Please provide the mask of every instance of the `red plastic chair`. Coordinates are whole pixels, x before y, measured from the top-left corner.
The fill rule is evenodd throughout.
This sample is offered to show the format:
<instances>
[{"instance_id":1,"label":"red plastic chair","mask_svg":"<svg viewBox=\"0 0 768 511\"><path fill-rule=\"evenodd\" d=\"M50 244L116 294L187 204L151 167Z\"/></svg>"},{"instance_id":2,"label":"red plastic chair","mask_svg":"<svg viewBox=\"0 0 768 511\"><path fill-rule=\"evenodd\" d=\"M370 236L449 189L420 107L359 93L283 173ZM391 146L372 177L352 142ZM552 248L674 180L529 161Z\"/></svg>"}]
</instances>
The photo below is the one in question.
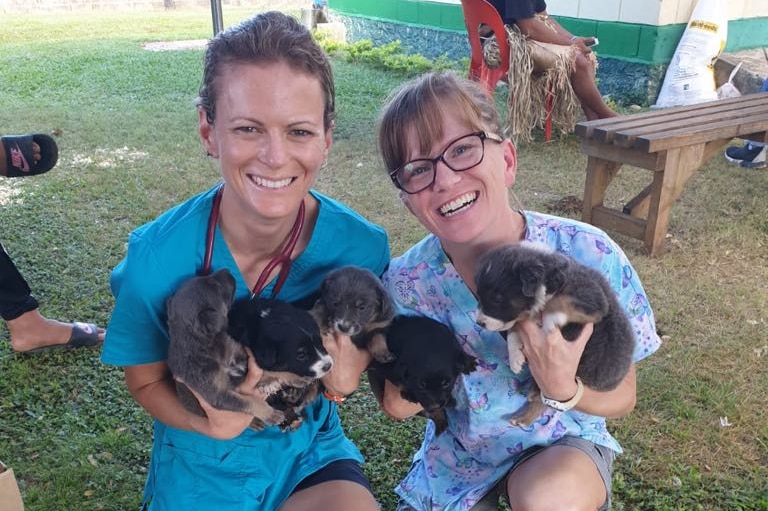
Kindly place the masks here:
<instances>
[{"instance_id":1,"label":"red plastic chair","mask_svg":"<svg viewBox=\"0 0 768 511\"><path fill-rule=\"evenodd\" d=\"M461 0L471 51L471 60L469 72L469 78L480 82L489 94L493 96L497 84L500 80L507 81L509 66L509 46L504 24L497 10L485 0ZM499 44L500 56L500 65L495 68L488 67L483 56L483 50L479 32L481 24L485 25L495 34Z\"/></svg>"},{"instance_id":2,"label":"red plastic chair","mask_svg":"<svg viewBox=\"0 0 768 511\"><path fill-rule=\"evenodd\" d=\"M510 48L508 42L505 26L498 12L493 5L484 0L461 0L471 51L471 59L469 71L469 79L479 82L492 97L495 93L496 84L500 81L508 82L509 60ZM484 60L483 51L479 30L481 24L488 26L496 36L500 53L500 65L495 68L489 67ZM551 140L551 119L552 97L549 93L546 102L545 141Z\"/></svg>"}]
</instances>

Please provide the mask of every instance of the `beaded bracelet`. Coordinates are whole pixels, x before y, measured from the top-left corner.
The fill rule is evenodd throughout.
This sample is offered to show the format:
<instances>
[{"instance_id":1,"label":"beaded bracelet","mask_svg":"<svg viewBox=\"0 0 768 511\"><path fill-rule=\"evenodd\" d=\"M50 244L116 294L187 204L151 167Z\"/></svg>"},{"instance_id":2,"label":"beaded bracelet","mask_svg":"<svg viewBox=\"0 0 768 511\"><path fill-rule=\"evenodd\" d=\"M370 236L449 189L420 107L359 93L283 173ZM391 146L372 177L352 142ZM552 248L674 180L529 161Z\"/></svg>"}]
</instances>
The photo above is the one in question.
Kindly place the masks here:
<instances>
[{"instance_id":1,"label":"beaded bracelet","mask_svg":"<svg viewBox=\"0 0 768 511\"><path fill-rule=\"evenodd\" d=\"M345 396L333 394L328 391L329 390L323 390L323 395L329 400L335 403L339 404L344 402L348 399Z\"/></svg>"}]
</instances>

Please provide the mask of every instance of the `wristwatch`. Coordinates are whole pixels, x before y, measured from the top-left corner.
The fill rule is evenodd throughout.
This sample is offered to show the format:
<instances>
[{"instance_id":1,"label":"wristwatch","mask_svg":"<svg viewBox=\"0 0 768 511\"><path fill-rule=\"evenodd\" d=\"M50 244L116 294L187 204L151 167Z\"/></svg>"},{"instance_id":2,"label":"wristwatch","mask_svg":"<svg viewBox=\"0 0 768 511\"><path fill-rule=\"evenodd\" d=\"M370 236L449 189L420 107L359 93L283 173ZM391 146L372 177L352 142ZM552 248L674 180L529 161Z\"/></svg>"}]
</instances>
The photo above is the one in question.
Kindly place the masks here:
<instances>
[{"instance_id":1,"label":"wristwatch","mask_svg":"<svg viewBox=\"0 0 768 511\"><path fill-rule=\"evenodd\" d=\"M575 395L567 401L563 402L546 397L542 392L541 394L541 401L546 405L558 411L565 412L575 407L582 397L584 392L584 386L582 381L578 376L575 378L577 385L577 390Z\"/></svg>"}]
</instances>

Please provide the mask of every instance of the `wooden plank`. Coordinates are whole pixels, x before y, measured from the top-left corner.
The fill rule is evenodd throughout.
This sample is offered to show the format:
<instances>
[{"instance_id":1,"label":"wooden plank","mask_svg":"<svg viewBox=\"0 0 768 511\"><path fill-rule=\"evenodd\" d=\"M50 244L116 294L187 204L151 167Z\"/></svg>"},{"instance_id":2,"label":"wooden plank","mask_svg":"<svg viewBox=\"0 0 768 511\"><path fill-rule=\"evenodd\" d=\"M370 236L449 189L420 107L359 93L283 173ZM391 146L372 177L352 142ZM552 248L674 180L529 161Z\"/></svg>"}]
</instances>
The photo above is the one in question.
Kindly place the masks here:
<instances>
[{"instance_id":1,"label":"wooden plank","mask_svg":"<svg viewBox=\"0 0 768 511\"><path fill-rule=\"evenodd\" d=\"M636 139L634 147L643 151L654 152L722 139L739 137L743 134L768 131L768 111L766 114L756 115L736 120L728 120L720 122L716 122L691 134L686 128L645 135Z\"/></svg>"},{"instance_id":2,"label":"wooden plank","mask_svg":"<svg viewBox=\"0 0 768 511\"><path fill-rule=\"evenodd\" d=\"M765 120L768 128L768 101L763 105L759 105L718 112L703 111L698 115L690 118L676 119L614 132L613 143L623 147L632 147L637 139L649 134L658 135L673 131L677 133L683 132L696 133L709 127L714 123L737 123L743 119Z\"/></svg>"},{"instance_id":3,"label":"wooden plank","mask_svg":"<svg viewBox=\"0 0 768 511\"><path fill-rule=\"evenodd\" d=\"M651 187L650 202L645 235L645 244L652 258L661 252L668 229L669 219L672 207L684 188L686 183L703 162L705 144L700 144L695 146L672 149L667 152L667 169L663 172L654 173L654 177Z\"/></svg>"},{"instance_id":4,"label":"wooden plank","mask_svg":"<svg viewBox=\"0 0 768 511\"><path fill-rule=\"evenodd\" d=\"M664 169L665 153L650 153L632 148L624 148L616 146L603 144L594 140L588 139L584 139L581 143L581 151L588 156L599 158L629 165L653 171L658 171Z\"/></svg>"},{"instance_id":5,"label":"wooden plank","mask_svg":"<svg viewBox=\"0 0 768 511\"><path fill-rule=\"evenodd\" d=\"M592 212L595 206L602 206L606 191L608 186L617 173L622 164L604 160L599 158L590 157L587 164L583 202L582 220L590 224L592 220Z\"/></svg>"},{"instance_id":6,"label":"wooden plank","mask_svg":"<svg viewBox=\"0 0 768 511\"><path fill-rule=\"evenodd\" d=\"M615 231L636 239L643 240L646 229L646 222L645 220L629 216L624 214L619 211L602 206L595 206L592 211L592 224L605 229Z\"/></svg>"},{"instance_id":7,"label":"wooden plank","mask_svg":"<svg viewBox=\"0 0 768 511\"><path fill-rule=\"evenodd\" d=\"M598 132L601 140L610 143L612 136L608 134L624 129L629 129L647 124L691 117L701 110L724 111L750 106L755 103L768 101L768 93L762 92L744 96L684 106L652 110L641 113L590 121L583 121L577 124L575 128L576 135L585 138L595 137Z\"/></svg>"},{"instance_id":8,"label":"wooden plank","mask_svg":"<svg viewBox=\"0 0 768 511\"><path fill-rule=\"evenodd\" d=\"M638 218L647 218L650 199L650 193L653 185L648 185L632 199L626 203L622 210L623 213Z\"/></svg>"}]
</instances>

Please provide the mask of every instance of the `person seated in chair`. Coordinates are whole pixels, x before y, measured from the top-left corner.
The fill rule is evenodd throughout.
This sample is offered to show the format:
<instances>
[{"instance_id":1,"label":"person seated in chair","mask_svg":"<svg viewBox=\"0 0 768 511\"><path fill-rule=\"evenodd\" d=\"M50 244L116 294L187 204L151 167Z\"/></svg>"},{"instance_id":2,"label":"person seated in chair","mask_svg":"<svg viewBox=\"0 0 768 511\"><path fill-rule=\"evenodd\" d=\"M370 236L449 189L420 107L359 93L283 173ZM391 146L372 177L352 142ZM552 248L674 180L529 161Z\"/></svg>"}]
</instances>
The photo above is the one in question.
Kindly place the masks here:
<instances>
[{"instance_id":1,"label":"person seated in chair","mask_svg":"<svg viewBox=\"0 0 768 511\"><path fill-rule=\"evenodd\" d=\"M548 15L546 10L547 6L544 0L487 0L497 9L505 25L516 25L522 35L531 40L549 45L555 45L554 51L572 50L574 60L570 77L573 90L580 103L587 120L592 120L617 116L618 114L605 104L595 81L595 63L590 46L594 44L596 38L575 36L562 27L556 20Z\"/></svg>"}]
</instances>

